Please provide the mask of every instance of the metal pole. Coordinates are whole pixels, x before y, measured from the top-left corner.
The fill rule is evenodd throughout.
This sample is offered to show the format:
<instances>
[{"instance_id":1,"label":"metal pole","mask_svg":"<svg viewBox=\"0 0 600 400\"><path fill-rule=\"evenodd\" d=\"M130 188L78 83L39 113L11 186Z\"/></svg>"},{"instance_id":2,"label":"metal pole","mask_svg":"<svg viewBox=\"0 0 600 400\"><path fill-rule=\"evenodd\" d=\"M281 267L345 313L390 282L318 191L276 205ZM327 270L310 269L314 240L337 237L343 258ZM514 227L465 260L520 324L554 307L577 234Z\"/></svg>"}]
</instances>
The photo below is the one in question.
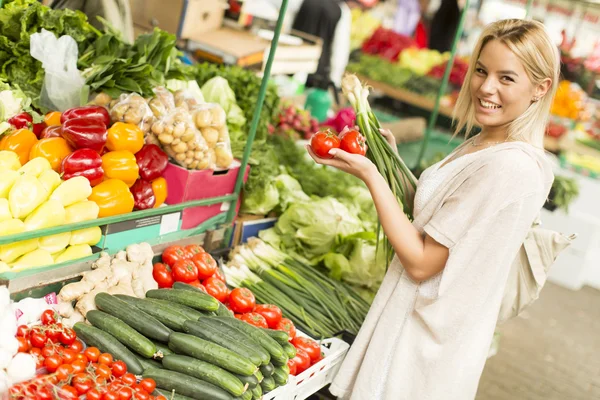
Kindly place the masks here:
<instances>
[{"instance_id":1,"label":"metal pole","mask_svg":"<svg viewBox=\"0 0 600 400\"><path fill-rule=\"evenodd\" d=\"M423 143L415 164L414 168L418 167L426 151L427 145L438 118L440 105L442 97L445 95L447 88L450 75L460 40L463 30L470 1L466 0L455 35L450 57L447 63L445 71L440 88L437 95L434 107L427 126L423 140Z\"/></svg>"},{"instance_id":2,"label":"metal pole","mask_svg":"<svg viewBox=\"0 0 600 400\"><path fill-rule=\"evenodd\" d=\"M236 182L234 192L237 200L239 198L243 184L243 179L245 174L256 133L257 127L261 116L261 112L264 101L271 70L284 20L288 4L288 0L283 0L281 6L268 57L261 83L258 99L251 124L244 153L241 161L241 165ZM231 225L236 213L236 205L232 204L227 214L226 223ZM226 237L226 245L228 245L228 240L231 232L227 232ZM229 231L232 229L229 226Z\"/></svg>"}]
</instances>

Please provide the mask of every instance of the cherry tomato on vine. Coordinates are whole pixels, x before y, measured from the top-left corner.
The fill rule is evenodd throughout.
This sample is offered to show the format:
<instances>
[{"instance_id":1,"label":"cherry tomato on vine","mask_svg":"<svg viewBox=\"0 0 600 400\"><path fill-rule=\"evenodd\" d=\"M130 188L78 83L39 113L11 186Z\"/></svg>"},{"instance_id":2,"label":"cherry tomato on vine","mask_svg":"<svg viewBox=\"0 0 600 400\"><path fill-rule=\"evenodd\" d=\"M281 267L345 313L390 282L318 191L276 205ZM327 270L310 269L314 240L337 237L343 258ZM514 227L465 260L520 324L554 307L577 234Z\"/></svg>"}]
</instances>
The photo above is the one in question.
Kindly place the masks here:
<instances>
[{"instance_id":1,"label":"cherry tomato on vine","mask_svg":"<svg viewBox=\"0 0 600 400\"><path fill-rule=\"evenodd\" d=\"M89 390L86 394L86 399L89 400L102 400L103 396L101 392L97 389L94 388L94 389Z\"/></svg>"},{"instance_id":2,"label":"cherry tomato on vine","mask_svg":"<svg viewBox=\"0 0 600 400\"><path fill-rule=\"evenodd\" d=\"M39 388L38 388L36 392L35 393L35 400L51 400L54 398L51 389L47 386L43 386Z\"/></svg>"},{"instance_id":3,"label":"cherry tomato on vine","mask_svg":"<svg viewBox=\"0 0 600 400\"><path fill-rule=\"evenodd\" d=\"M154 380L153 379L145 378L140 381L140 384L141 386L146 392L151 393L155 390L156 386L156 384Z\"/></svg>"},{"instance_id":4,"label":"cherry tomato on vine","mask_svg":"<svg viewBox=\"0 0 600 400\"><path fill-rule=\"evenodd\" d=\"M98 357L99 357L101 353L98 348L94 347L89 347L85 349L84 354L87 357L89 361L94 363L98 361Z\"/></svg>"},{"instance_id":5,"label":"cherry tomato on vine","mask_svg":"<svg viewBox=\"0 0 600 400\"><path fill-rule=\"evenodd\" d=\"M86 373L77 373L73 378L71 384L77 391L79 395L83 395L93 388L94 383Z\"/></svg>"},{"instance_id":6,"label":"cherry tomato on vine","mask_svg":"<svg viewBox=\"0 0 600 400\"><path fill-rule=\"evenodd\" d=\"M42 325L46 325L44 326L50 325L56 323L56 313L53 309L48 309L43 312L40 318Z\"/></svg>"},{"instance_id":7,"label":"cherry tomato on vine","mask_svg":"<svg viewBox=\"0 0 600 400\"><path fill-rule=\"evenodd\" d=\"M61 343L68 346L72 344L76 339L76 335L75 331L71 328L63 328L63 330L60 334L60 335L59 339Z\"/></svg>"},{"instance_id":8,"label":"cherry tomato on vine","mask_svg":"<svg viewBox=\"0 0 600 400\"><path fill-rule=\"evenodd\" d=\"M63 361L61 357L56 354L45 358L44 365L49 372L52 373L54 372L62 365Z\"/></svg>"},{"instance_id":9,"label":"cherry tomato on vine","mask_svg":"<svg viewBox=\"0 0 600 400\"><path fill-rule=\"evenodd\" d=\"M16 336L19 337L27 337L29 332L29 327L28 329L27 325L20 325L19 327L18 325Z\"/></svg>"},{"instance_id":10,"label":"cherry tomato on vine","mask_svg":"<svg viewBox=\"0 0 600 400\"><path fill-rule=\"evenodd\" d=\"M76 360L70 365L72 365L74 372L75 373L79 373L84 372L87 368L87 363L86 363L81 360Z\"/></svg>"},{"instance_id":11,"label":"cherry tomato on vine","mask_svg":"<svg viewBox=\"0 0 600 400\"><path fill-rule=\"evenodd\" d=\"M74 372L72 365L68 364L61 364L56 371L56 376L58 377L59 381L67 381Z\"/></svg>"},{"instance_id":12,"label":"cherry tomato on vine","mask_svg":"<svg viewBox=\"0 0 600 400\"><path fill-rule=\"evenodd\" d=\"M119 400L119 396L117 392L113 392L109 391L103 396L103 400Z\"/></svg>"},{"instance_id":13,"label":"cherry tomato on vine","mask_svg":"<svg viewBox=\"0 0 600 400\"><path fill-rule=\"evenodd\" d=\"M77 359L77 353L74 351L70 349L62 349L59 353L62 359L63 363L68 364L73 364Z\"/></svg>"},{"instance_id":14,"label":"cherry tomato on vine","mask_svg":"<svg viewBox=\"0 0 600 400\"><path fill-rule=\"evenodd\" d=\"M121 377L121 381L125 384L128 385L132 385L136 383L136 376L131 373L126 373Z\"/></svg>"},{"instance_id":15,"label":"cherry tomato on vine","mask_svg":"<svg viewBox=\"0 0 600 400\"><path fill-rule=\"evenodd\" d=\"M111 377L112 373L111 369L108 365L102 364L98 364L96 368L96 374L101 377L108 379Z\"/></svg>"},{"instance_id":16,"label":"cherry tomato on vine","mask_svg":"<svg viewBox=\"0 0 600 400\"><path fill-rule=\"evenodd\" d=\"M19 343L18 352L24 353L28 352L31 348L31 344L27 338L25 337L17 337L18 343Z\"/></svg>"},{"instance_id":17,"label":"cherry tomato on vine","mask_svg":"<svg viewBox=\"0 0 600 400\"><path fill-rule=\"evenodd\" d=\"M106 365L109 367L112 365L113 361L113 356L109 353L103 353L99 356L98 361L99 362L97 363Z\"/></svg>"},{"instance_id":18,"label":"cherry tomato on vine","mask_svg":"<svg viewBox=\"0 0 600 400\"><path fill-rule=\"evenodd\" d=\"M320 131L314 134L311 139L310 144L312 150L318 157L323 158L330 158L334 157L329 154L329 152L331 149L340 147L340 140L337 135L329 130L324 131Z\"/></svg>"},{"instance_id":19,"label":"cherry tomato on vine","mask_svg":"<svg viewBox=\"0 0 600 400\"><path fill-rule=\"evenodd\" d=\"M62 324L54 324L50 326L49 326L45 333L49 340L50 340L54 343L59 343L60 341L60 336L62 332L63 328L62 329Z\"/></svg>"},{"instance_id":20,"label":"cherry tomato on vine","mask_svg":"<svg viewBox=\"0 0 600 400\"><path fill-rule=\"evenodd\" d=\"M127 368L126 364L122 361L117 361L112 364L112 373L116 378L121 377L127 373Z\"/></svg>"},{"instance_id":21,"label":"cherry tomato on vine","mask_svg":"<svg viewBox=\"0 0 600 400\"><path fill-rule=\"evenodd\" d=\"M67 347L72 350L73 350L78 353L81 353L83 350L83 343L79 340L76 339L76 340Z\"/></svg>"}]
</instances>

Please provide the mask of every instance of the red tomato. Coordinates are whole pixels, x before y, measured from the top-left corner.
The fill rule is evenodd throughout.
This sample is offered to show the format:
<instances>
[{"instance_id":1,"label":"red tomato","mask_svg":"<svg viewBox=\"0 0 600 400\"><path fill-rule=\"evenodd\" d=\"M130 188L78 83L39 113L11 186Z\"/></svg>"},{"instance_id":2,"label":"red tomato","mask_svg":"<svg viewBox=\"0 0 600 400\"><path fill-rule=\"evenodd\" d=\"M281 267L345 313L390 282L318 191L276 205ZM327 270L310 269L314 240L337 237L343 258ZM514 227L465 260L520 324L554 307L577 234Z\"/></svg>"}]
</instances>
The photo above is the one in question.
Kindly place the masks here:
<instances>
[{"instance_id":1,"label":"red tomato","mask_svg":"<svg viewBox=\"0 0 600 400\"><path fill-rule=\"evenodd\" d=\"M44 357L48 357L53 355L57 353L57 349L55 345L49 344L47 344L41 351L41 352Z\"/></svg>"},{"instance_id":2,"label":"red tomato","mask_svg":"<svg viewBox=\"0 0 600 400\"><path fill-rule=\"evenodd\" d=\"M60 336L63 330L62 324L53 324L55 325L48 326L48 328L46 331L46 335L50 341L51 340L54 343L59 343L60 341Z\"/></svg>"},{"instance_id":3,"label":"red tomato","mask_svg":"<svg viewBox=\"0 0 600 400\"><path fill-rule=\"evenodd\" d=\"M44 326L50 325L56 323L56 313L53 309L48 309L43 312L40 318L42 325L46 325Z\"/></svg>"},{"instance_id":4,"label":"red tomato","mask_svg":"<svg viewBox=\"0 0 600 400\"><path fill-rule=\"evenodd\" d=\"M160 395L158 396L157 397L156 395L155 400L166 400L168 399L164 396Z\"/></svg>"},{"instance_id":5,"label":"red tomato","mask_svg":"<svg viewBox=\"0 0 600 400\"><path fill-rule=\"evenodd\" d=\"M126 373L121 377L121 381L125 384L128 385L132 385L136 383L136 376L131 373Z\"/></svg>"},{"instance_id":6,"label":"red tomato","mask_svg":"<svg viewBox=\"0 0 600 400\"><path fill-rule=\"evenodd\" d=\"M99 349L95 347L89 347L85 349L84 354L88 359L89 361L94 363L98 361L98 357L99 357L101 353Z\"/></svg>"},{"instance_id":7,"label":"red tomato","mask_svg":"<svg viewBox=\"0 0 600 400\"><path fill-rule=\"evenodd\" d=\"M103 400L119 400L119 396L117 392L113 392L109 391L103 396Z\"/></svg>"},{"instance_id":8,"label":"red tomato","mask_svg":"<svg viewBox=\"0 0 600 400\"><path fill-rule=\"evenodd\" d=\"M287 332L289 336L289 340L292 341L296 336L296 330L294 325L292 321L286 318L282 318L275 328L277 330L281 330Z\"/></svg>"},{"instance_id":9,"label":"red tomato","mask_svg":"<svg viewBox=\"0 0 600 400\"><path fill-rule=\"evenodd\" d=\"M89 361L86 355L82 353L78 353L76 357L77 360L80 360L87 364Z\"/></svg>"},{"instance_id":10,"label":"red tomato","mask_svg":"<svg viewBox=\"0 0 600 400\"><path fill-rule=\"evenodd\" d=\"M103 353L99 356L98 361L99 362L97 363L106 365L110 367L111 367L113 363L113 356L109 353Z\"/></svg>"},{"instance_id":11,"label":"red tomato","mask_svg":"<svg viewBox=\"0 0 600 400\"><path fill-rule=\"evenodd\" d=\"M72 365L68 364L61 364L56 371L57 378L61 381L67 381L73 373L73 369Z\"/></svg>"},{"instance_id":12,"label":"red tomato","mask_svg":"<svg viewBox=\"0 0 600 400\"><path fill-rule=\"evenodd\" d=\"M26 353L31 349L31 345L29 341L26 337L17 337L18 343L19 343L18 352L25 353Z\"/></svg>"},{"instance_id":13,"label":"red tomato","mask_svg":"<svg viewBox=\"0 0 600 400\"><path fill-rule=\"evenodd\" d=\"M59 353L62 359L63 363L67 364L71 364L77 360L77 353L74 351L70 349L62 349Z\"/></svg>"},{"instance_id":14,"label":"red tomato","mask_svg":"<svg viewBox=\"0 0 600 400\"><path fill-rule=\"evenodd\" d=\"M119 399L122 400L128 400L132 398L133 394L133 392L131 388L129 387L124 387L120 389L118 393L119 395Z\"/></svg>"},{"instance_id":15,"label":"red tomato","mask_svg":"<svg viewBox=\"0 0 600 400\"><path fill-rule=\"evenodd\" d=\"M225 276L222 271L218 268L213 276L213 277L222 281L222 282L226 282L226 280Z\"/></svg>"},{"instance_id":16,"label":"red tomato","mask_svg":"<svg viewBox=\"0 0 600 400\"><path fill-rule=\"evenodd\" d=\"M193 256L192 260L197 268L198 270L198 279L202 280L207 279L213 276L217 270L217 264L213 257L210 254L202 252L204 253L199 253Z\"/></svg>"},{"instance_id":17,"label":"red tomato","mask_svg":"<svg viewBox=\"0 0 600 400\"><path fill-rule=\"evenodd\" d=\"M295 363L293 359L289 359L287 363L287 365L289 369L289 374L295 376L297 372L297 368Z\"/></svg>"},{"instance_id":18,"label":"red tomato","mask_svg":"<svg viewBox=\"0 0 600 400\"><path fill-rule=\"evenodd\" d=\"M171 267L173 267L177 261L185 259L185 252L182 246L170 246L163 252L162 257L162 261Z\"/></svg>"},{"instance_id":19,"label":"red tomato","mask_svg":"<svg viewBox=\"0 0 600 400\"><path fill-rule=\"evenodd\" d=\"M206 279L203 283L206 289L207 293L214 297L221 302L225 302L228 292L228 288L224 282L214 277Z\"/></svg>"},{"instance_id":20,"label":"red tomato","mask_svg":"<svg viewBox=\"0 0 600 400\"><path fill-rule=\"evenodd\" d=\"M86 399L89 400L102 400L103 396L101 392L97 389L90 389L86 394Z\"/></svg>"},{"instance_id":21,"label":"red tomato","mask_svg":"<svg viewBox=\"0 0 600 400\"><path fill-rule=\"evenodd\" d=\"M245 288L234 288L229 297L230 305L233 312L242 314L251 312L254 308L256 304L254 295L249 289Z\"/></svg>"},{"instance_id":22,"label":"red tomato","mask_svg":"<svg viewBox=\"0 0 600 400\"><path fill-rule=\"evenodd\" d=\"M29 332L29 327L28 329L27 325L21 325L17 327L17 332L16 336L19 337L27 337Z\"/></svg>"},{"instance_id":23,"label":"red tomato","mask_svg":"<svg viewBox=\"0 0 600 400\"><path fill-rule=\"evenodd\" d=\"M154 280L158 283L159 288L171 288L174 282L171 269L168 265L161 263L156 263L153 267L153 276Z\"/></svg>"},{"instance_id":24,"label":"red tomato","mask_svg":"<svg viewBox=\"0 0 600 400\"><path fill-rule=\"evenodd\" d=\"M80 395L87 393L94 386L94 382L90 379L88 375L84 373L79 373L73 377L71 384L72 384Z\"/></svg>"},{"instance_id":25,"label":"red tomato","mask_svg":"<svg viewBox=\"0 0 600 400\"><path fill-rule=\"evenodd\" d=\"M155 390L156 386L156 384L154 380L149 378L144 378L146 379L142 379L140 383L141 386L146 392L151 393Z\"/></svg>"},{"instance_id":26,"label":"red tomato","mask_svg":"<svg viewBox=\"0 0 600 400\"><path fill-rule=\"evenodd\" d=\"M187 253L190 258L197 254L204 253L205 251L203 247L199 245L195 244L191 244L184 247L184 251Z\"/></svg>"},{"instance_id":27,"label":"red tomato","mask_svg":"<svg viewBox=\"0 0 600 400\"><path fill-rule=\"evenodd\" d=\"M254 312L261 314L267 322L269 328L275 329L281 320L282 318L282 312L280 308L275 305L269 304L258 304L254 310Z\"/></svg>"},{"instance_id":28,"label":"red tomato","mask_svg":"<svg viewBox=\"0 0 600 400\"><path fill-rule=\"evenodd\" d=\"M67 347L72 350L73 350L77 353L81 353L83 350L83 344L80 340L76 340Z\"/></svg>"},{"instance_id":29,"label":"red tomato","mask_svg":"<svg viewBox=\"0 0 600 400\"><path fill-rule=\"evenodd\" d=\"M191 282L198 279L198 269L195 265L191 260L179 260L173 267L173 277L174 281L182 282L186 283Z\"/></svg>"},{"instance_id":30,"label":"red tomato","mask_svg":"<svg viewBox=\"0 0 600 400\"><path fill-rule=\"evenodd\" d=\"M76 399L79 397L79 393L77 391L73 386L69 385L65 385L60 388L59 395L60 399L67 399L71 400L72 399Z\"/></svg>"},{"instance_id":31,"label":"red tomato","mask_svg":"<svg viewBox=\"0 0 600 400\"><path fill-rule=\"evenodd\" d=\"M367 151L366 139L361 133L355 130L350 130L342 136L340 145L340 149L349 153L365 156Z\"/></svg>"},{"instance_id":32,"label":"red tomato","mask_svg":"<svg viewBox=\"0 0 600 400\"><path fill-rule=\"evenodd\" d=\"M112 373L111 368L108 366L103 364L99 364L96 369L96 373L97 375L106 379L108 379L111 377Z\"/></svg>"},{"instance_id":33,"label":"red tomato","mask_svg":"<svg viewBox=\"0 0 600 400\"><path fill-rule=\"evenodd\" d=\"M328 153L331 149L340 147L340 139L333 133L329 130L321 131L314 134L311 139L310 145L312 150L318 157L323 158L334 158Z\"/></svg>"},{"instance_id":34,"label":"red tomato","mask_svg":"<svg viewBox=\"0 0 600 400\"><path fill-rule=\"evenodd\" d=\"M63 330L60 335L59 339L61 343L68 346L72 344L76 339L76 335L75 331L71 328L63 328Z\"/></svg>"},{"instance_id":35,"label":"red tomato","mask_svg":"<svg viewBox=\"0 0 600 400\"><path fill-rule=\"evenodd\" d=\"M242 315L241 320L246 322L254 326L260 327L263 328L268 328L267 322L263 316L259 314L254 312L250 312Z\"/></svg>"},{"instance_id":36,"label":"red tomato","mask_svg":"<svg viewBox=\"0 0 600 400\"><path fill-rule=\"evenodd\" d=\"M87 368L87 363L81 360L75 360L72 364L74 374L75 373L79 373L84 372Z\"/></svg>"},{"instance_id":37,"label":"red tomato","mask_svg":"<svg viewBox=\"0 0 600 400\"><path fill-rule=\"evenodd\" d=\"M201 290L206 293L207 292L205 286L201 284L199 280L194 280L196 281L189 282L188 284L197 288Z\"/></svg>"},{"instance_id":38,"label":"red tomato","mask_svg":"<svg viewBox=\"0 0 600 400\"><path fill-rule=\"evenodd\" d=\"M311 364L311 360L309 356L305 351L301 349L297 349L297 351L296 356L292 359L296 365L296 374L300 374L304 371L309 368Z\"/></svg>"},{"instance_id":39,"label":"red tomato","mask_svg":"<svg viewBox=\"0 0 600 400\"><path fill-rule=\"evenodd\" d=\"M35 394L35 400L51 400L54 398L51 390L48 386L45 386L38 388Z\"/></svg>"},{"instance_id":40,"label":"red tomato","mask_svg":"<svg viewBox=\"0 0 600 400\"><path fill-rule=\"evenodd\" d=\"M48 340L47 336L43 333L41 331L33 330L30 334L30 342L33 347L42 348L44 347Z\"/></svg>"},{"instance_id":41,"label":"red tomato","mask_svg":"<svg viewBox=\"0 0 600 400\"><path fill-rule=\"evenodd\" d=\"M292 341L292 344L298 349L304 350L309 356L311 360L311 364L321 356L321 350L319 344L314 340L309 338L296 336Z\"/></svg>"},{"instance_id":42,"label":"red tomato","mask_svg":"<svg viewBox=\"0 0 600 400\"><path fill-rule=\"evenodd\" d=\"M122 361L117 361L112 364L112 374L117 378L122 376L126 374L127 372L127 368L126 364Z\"/></svg>"},{"instance_id":43,"label":"red tomato","mask_svg":"<svg viewBox=\"0 0 600 400\"><path fill-rule=\"evenodd\" d=\"M135 392L134 396L135 400L150 400L151 396L145 391L141 390L139 391L135 391Z\"/></svg>"},{"instance_id":44,"label":"red tomato","mask_svg":"<svg viewBox=\"0 0 600 400\"><path fill-rule=\"evenodd\" d=\"M44 365L49 372L52 373L56 371L60 366L63 362L62 358L56 354L45 358Z\"/></svg>"}]
</instances>

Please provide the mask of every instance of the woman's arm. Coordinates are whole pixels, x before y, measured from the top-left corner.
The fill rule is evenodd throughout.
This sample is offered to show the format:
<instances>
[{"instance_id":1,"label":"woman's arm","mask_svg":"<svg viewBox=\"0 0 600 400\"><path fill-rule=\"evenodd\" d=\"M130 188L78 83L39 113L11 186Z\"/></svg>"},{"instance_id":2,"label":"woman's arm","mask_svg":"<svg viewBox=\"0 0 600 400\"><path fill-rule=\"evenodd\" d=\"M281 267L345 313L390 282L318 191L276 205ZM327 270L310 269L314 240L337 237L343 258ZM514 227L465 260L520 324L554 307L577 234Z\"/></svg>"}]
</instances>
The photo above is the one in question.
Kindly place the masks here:
<instances>
[{"instance_id":1,"label":"woman's arm","mask_svg":"<svg viewBox=\"0 0 600 400\"><path fill-rule=\"evenodd\" d=\"M373 163L365 157L347 153L338 149L333 149L330 154L335 157L331 159L321 159L312 152L309 146L306 147L317 163L332 166L351 174L357 177L365 182L370 192L377 210L382 227L392 246L408 275L417 282L428 279L443 270L449 255L449 250L444 246L440 244L427 235L423 237L411 223L405 215L397 200L384 179L379 173Z\"/></svg>"}]
</instances>

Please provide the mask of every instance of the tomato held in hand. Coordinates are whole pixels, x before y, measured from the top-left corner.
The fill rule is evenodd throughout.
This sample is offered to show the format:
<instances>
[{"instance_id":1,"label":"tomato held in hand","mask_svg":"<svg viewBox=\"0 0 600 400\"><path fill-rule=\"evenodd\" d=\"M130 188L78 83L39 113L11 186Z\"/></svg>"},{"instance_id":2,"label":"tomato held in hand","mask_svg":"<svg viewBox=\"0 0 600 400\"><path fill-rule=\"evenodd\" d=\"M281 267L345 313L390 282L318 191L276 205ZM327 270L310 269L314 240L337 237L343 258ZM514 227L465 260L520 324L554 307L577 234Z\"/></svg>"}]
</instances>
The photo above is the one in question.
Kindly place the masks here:
<instances>
[{"instance_id":1,"label":"tomato held in hand","mask_svg":"<svg viewBox=\"0 0 600 400\"><path fill-rule=\"evenodd\" d=\"M305 351L309 356L311 360L311 363L313 363L320 358L321 354L321 350L319 344L314 340L309 338L296 336L292 341L292 343L296 349L301 349Z\"/></svg>"},{"instance_id":2,"label":"tomato held in hand","mask_svg":"<svg viewBox=\"0 0 600 400\"><path fill-rule=\"evenodd\" d=\"M40 318L43 326L44 324L45 326L50 325L56 323L56 313L53 309L48 309L43 312Z\"/></svg>"},{"instance_id":3,"label":"tomato held in hand","mask_svg":"<svg viewBox=\"0 0 600 400\"><path fill-rule=\"evenodd\" d=\"M268 328L267 322L263 316L259 314L254 312L250 312L250 313L243 314L240 319L254 326L262 328Z\"/></svg>"},{"instance_id":4,"label":"tomato held in hand","mask_svg":"<svg viewBox=\"0 0 600 400\"><path fill-rule=\"evenodd\" d=\"M207 279L213 276L217 270L217 264L213 257L210 254L202 252L204 253L199 253L193 256L192 260L194 264L198 270L198 279L202 280Z\"/></svg>"},{"instance_id":5,"label":"tomato held in hand","mask_svg":"<svg viewBox=\"0 0 600 400\"><path fill-rule=\"evenodd\" d=\"M292 359L296 365L296 374L300 374L311 366L311 361L309 356L305 351L301 349L297 349L297 351L296 356Z\"/></svg>"},{"instance_id":6,"label":"tomato held in hand","mask_svg":"<svg viewBox=\"0 0 600 400\"><path fill-rule=\"evenodd\" d=\"M231 309L236 313L242 314L251 312L254 308L256 304L255 297L249 289L245 288L234 288L229 297L230 305Z\"/></svg>"},{"instance_id":7,"label":"tomato held in hand","mask_svg":"<svg viewBox=\"0 0 600 400\"><path fill-rule=\"evenodd\" d=\"M286 318L282 318L275 328L277 330L281 330L287 332L289 336L289 340L292 341L296 336L296 330L294 325L292 321Z\"/></svg>"},{"instance_id":8,"label":"tomato held in hand","mask_svg":"<svg viewBox=\"0 0 600 400\"><path fill-rule=\"evenodd\" d=\"M350 130L345 133L341 138L340 149L349 153L365 156L367 151L366 139L361 133L355 130Z\"/></svg>"},{"instance_id":9,"label":"tomato held in hand","mask_svg":"<svg viewBox=\"0 0 600 400\"><path fill-rule=\"evenodd\" d=\"M186 254L182 246L175 245L169 247L163 252L162 257L162 261L168 265L172 268L175 264L177 262L186 258Z\"/></svg>"},{"instance_id":10,"label":"tomato held in hand","mask_svg":"<svg viewBox=\"0 0 600 400\"><path fill-rule=\"evenodd\" d=\"M207 293L214 297L219 301L223 303L227 300L228 290L226 284L222 281L214 277L206 279L203 283L206 289Z\"/></svg>"},{"instance_id":11,"label":"tomato held in hand","mask_svg":"<svg viewBox=\"0 0 600 400\"><path fill-rule=\"evenodd\" d=\"M171 269L168 265L161 263L156 263L153 267L153 276L154 280L158 283L158 288L171 288L174 282Z\"/></svg>"},{"instance_id":12,"label":"tomato held in hand","mask_svg":"<svg viewBox=\"0 0 600 400\"><path fill-rule=\"evenodd\" d=\"M314 134L311 139L310 145L312 150L318 157L323 158L333 158L329 153L331 149L340 147L340 140L337 135L329 130L325 131L321 131Z\"/></svg>"},{"instance_id":13,"label":"tomato held in hand","mask_svg":"<svg viewBox=\"0 0 600 400\"><path fill-rule=\"evenodd\" d=\"M256 306L254 312L258 313L264 317L267 322L269 328L276 329L277 325L278 325L282 318L282 312L280 308L274 305L270 304L261 304Z\"/></svg>"},{"instance_id":14,"label":"tomato held in hand","mask_svg":"<svg viewBox=\"0 0 600 400\"><path fill-rule=\"evenodd\" d=\"M198 269L195 265L191 260L179 260L173 267L173 277L174 281L188 283L198 279Z\"/></svg>"}]
</instances>

